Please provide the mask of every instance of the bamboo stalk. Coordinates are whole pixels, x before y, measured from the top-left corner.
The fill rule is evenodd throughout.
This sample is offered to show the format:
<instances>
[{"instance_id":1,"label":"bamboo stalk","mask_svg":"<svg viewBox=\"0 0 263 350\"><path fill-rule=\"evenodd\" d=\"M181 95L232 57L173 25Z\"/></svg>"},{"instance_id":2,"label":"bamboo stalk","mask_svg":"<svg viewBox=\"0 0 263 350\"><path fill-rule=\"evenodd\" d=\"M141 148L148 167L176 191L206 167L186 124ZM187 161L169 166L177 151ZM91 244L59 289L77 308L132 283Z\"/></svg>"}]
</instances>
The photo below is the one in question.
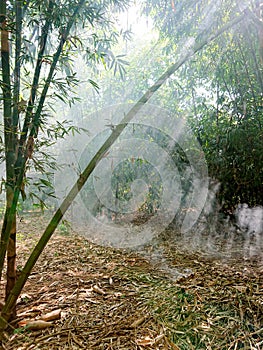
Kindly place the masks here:
<instances>
[{"instance_id":1,"label":"bamboo stalk","mask_svg":"<svg viewBox=\"0 0 263 350\"><path fill-rule=\"evenodd\" d=\"M0 252L0 279L1 281L3 267L9 238L9 234L5 236L5 229L10 226L9 232L10 232L12 225L10 214L13 199L14 179L14 153L12 107L12 99L10 75L10 64L9 41L9 35L7 25L7 12L6 7L7 5L6 0L2 0L0 5L1 17L1 52L2 74L2 84L4 108L3 107L4 123L4 142L5 148L6 182L6 207L4 219L3 229L1 233Z\"/></svg>"}]
</instances>

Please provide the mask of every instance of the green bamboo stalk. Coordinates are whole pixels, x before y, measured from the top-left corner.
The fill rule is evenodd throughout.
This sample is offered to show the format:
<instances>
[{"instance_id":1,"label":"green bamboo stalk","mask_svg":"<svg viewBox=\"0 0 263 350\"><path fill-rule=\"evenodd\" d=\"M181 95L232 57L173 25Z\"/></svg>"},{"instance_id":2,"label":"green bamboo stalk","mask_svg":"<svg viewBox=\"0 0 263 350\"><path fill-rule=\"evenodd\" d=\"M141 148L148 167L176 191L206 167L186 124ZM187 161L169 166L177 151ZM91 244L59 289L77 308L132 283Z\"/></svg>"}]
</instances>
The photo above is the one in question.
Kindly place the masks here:
<instances>
[{"instance_id":1,"label":"green bamboo stalk","mask_svg":"<svg viewBox=\"0 0 263 350\"><path fill-rule=\"evenodd\" d=\"M10 232L13 220L10 217L10 210L13 200L14 178L14 142L13 144L14 135L12 115L12 97L10 75L10 64L9 41L9 35L7 25L7 19L6 0L2 0L0 4L1 18L1 52L2 74L2 79L3 101L4 106L3 110L4 118L4 133L6 176L6 207L3 228L1 235L0 250L0 279L1 281L3 267L6 253L7 246L9 239L9 234L5 236L5 228L10 227L9 233Z\"/></svg>"},{"instance_id":2,"label":"green bamboo stalk","mask_svg":"<svg viewBox=\"0 0 263 350\"><path fill-rule=\"evenodd\" d=\"M10 232L15 224L16 208L19 196L20 188L24 177L17 177L22 180L15 186L17 175L17 163L15 166L15 158L19 156L19 151L17 156L16 154L17 134L17 128L19 117L19 112L18 108L19 102L20 80L20 68L21 40L22 18L22 1L16 1L16 30L15 53L14 82L13 105L13 117L10 121L11 126L7 127L9 131L8 136L13 139L9 141L13 146L12 160L8 157L6 157L6 163L13 172L12 176L13 180L12 194L13 198L9 195L9 203L6 210L2 227L0 253L0 281L7 248L7 243L10 237ZM44 50L45 50L44 38L40 41L43 45L41 48L36 70L38 72L39 63L41 64ZM6 1L1 1L1 9L1 13L6 15L6 9L2 7ZM33 86L36 86L38 83L36 79L37 74L35 73ZM23 128L24 133L22 133L22 137L26 137L27 131ZM10 66L8 74L10 83ZM11 100L11 86L10 88L10 102ZM32 113L27 111L27 116ZM4 104L6 104L6 100L4 98ZM2 68L4 74L4 65ZM33 91L30 95L34 95ZM20 166L22 163L20 160ZM10 114L11 116L11 109Z\"/></svg>"},{"instance_id":3,"label":"green bamboo stalk","mask_svg":"<svg viewBox=\"0 0 263 350\"><path fill-rule=\"evenodd\" d=\"M14 166L18 139L17 134L17 128L19 116L19 106L20 84L20 64L21 46L22 40L21 36L22 24L22 2L19 0L17 0L15 4L15 16L16 20L15 25L15 62L14 73L13 96L13 104L12 125L12 129L10 137L13 140L9 142L12 143L12 157L11 161L12 167L12 176L14 177ZM6 287L5 298L7 299L10 292L14 286L16 279L16 215L13 220L12 225L9 237L7 249L7 260L6 283ZM13 185L12 189L14 192L15 177L13 179ZM14 307L13 313L13 317L15 317L16 311ZM12 207L12 202L10 204Z\"/></svg>"},{"instance_id":4,"label":"green bamboo stalk","mask_svg":"<svg viewBox=\"0 0 263 350\"><path fill-rule=\"evenodd\" d=\"M6 329L10 315L10 314L35 264L58 225L64 214L88 179L93 170L120 135L127 125L140 110L148 101L153 94L164 84L169 77L173 74L186 62L195 54L200 51L203 47L211 42L227 30L244 19L244 13L225 25L219 30L216 33L205 39L202 42L191 49L180 59L166 70L166 71L146 93L141 98L124 117L120 123L114 129L111 134L92 159L85 169L80 175L78 179L52 218L43 234L33 250L22 271L11 293L2 310L0 320L0 331Z\"/></svg>"}]
</instances>

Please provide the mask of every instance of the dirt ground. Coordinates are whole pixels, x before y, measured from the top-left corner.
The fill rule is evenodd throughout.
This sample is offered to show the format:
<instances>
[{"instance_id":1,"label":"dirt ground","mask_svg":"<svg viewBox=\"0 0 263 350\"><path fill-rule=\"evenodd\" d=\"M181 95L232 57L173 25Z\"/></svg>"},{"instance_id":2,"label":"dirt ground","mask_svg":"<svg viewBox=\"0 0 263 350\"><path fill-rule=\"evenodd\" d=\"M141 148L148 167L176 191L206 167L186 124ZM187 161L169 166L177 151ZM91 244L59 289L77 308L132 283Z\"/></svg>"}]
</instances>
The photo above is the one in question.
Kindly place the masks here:
<instances>
[{"instance_id":1,"label":"dirt ground","mask_svg":"<svg viewBox=\"0 0 263 350\"><path fill-rule=\"evenodd\" d=\"M162 255L152 254L150 246L144 249L146 254L102 247L94 244L61 225L42 254L19 299L17 307L17 321L19 326L11 325L2 346L5 350L16 349L20 350L31 349L171 349L177 350L190 349L248 349L263 350L263 270L261 265L251 261L230 263L221 259L210 259L199 254L182 252L176 245L162 244ZM22 219L19 224L18 243L18 270L21 269L33 246L45 226L46 220L43 216L35 216L32 220L27 217ZM40 320L42 316L52 312L57 315L56 319L51 321L49 327L41 330L30 330L26 324L30 321Z\"/></svg>"}]
</instances>

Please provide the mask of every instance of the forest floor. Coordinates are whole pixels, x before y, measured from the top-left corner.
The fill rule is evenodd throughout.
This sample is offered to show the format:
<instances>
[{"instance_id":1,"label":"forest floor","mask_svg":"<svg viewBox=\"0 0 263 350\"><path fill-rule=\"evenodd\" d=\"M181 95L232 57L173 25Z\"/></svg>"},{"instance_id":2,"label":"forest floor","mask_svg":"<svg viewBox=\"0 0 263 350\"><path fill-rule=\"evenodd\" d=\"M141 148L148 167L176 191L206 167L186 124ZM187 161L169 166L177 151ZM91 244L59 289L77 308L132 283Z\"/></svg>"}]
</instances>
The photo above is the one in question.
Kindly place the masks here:
<instances>
[{"instance_id":1,"label":"forest floor","mask_svg":"<svg viewBox=\"0 0 263 350\"><path fill-rule=\"evenodd\" d=\"M101 247L86 240L63 225L58 229L39 259L19 299L17 307L17 326L12 325L6 334L2 349L10 350L43 349L113 349L163 349L182 350L209 349L213 350L236 349L263 350L263 269L260 262L252 261L231 261L205 257L198 253L184 252L175 245L163 244L163 257L150 259L150 246L145 250L145 254L125 250ZM19 222L18 245L18 270L22 266L40 235L46 223L45 217L35 216L31 221L27 216ZM39 319L50 312L56 315L49 327L41 330L30 330L27 322ZM169 267L163 270L164 265Z\"/></svg>"}]
</instances>

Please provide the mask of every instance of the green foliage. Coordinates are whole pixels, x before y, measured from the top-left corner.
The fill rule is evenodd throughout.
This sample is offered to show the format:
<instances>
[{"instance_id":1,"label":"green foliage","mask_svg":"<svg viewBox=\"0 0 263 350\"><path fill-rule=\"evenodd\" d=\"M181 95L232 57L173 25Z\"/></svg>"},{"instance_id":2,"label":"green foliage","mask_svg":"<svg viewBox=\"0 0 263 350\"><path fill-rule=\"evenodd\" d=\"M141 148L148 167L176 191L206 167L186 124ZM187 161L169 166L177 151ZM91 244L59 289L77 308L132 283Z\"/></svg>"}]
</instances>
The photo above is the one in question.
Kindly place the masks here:
<instances>
[{"instance_id":1,"label":"green foliage","mask_svg":"<svg viewBox=\"0 0 263 350\"><path fill-rule=\"evenodd\" d=\"M155 171L154 167L145 160L140 158L131 158L121 163L114 169L114 173L112 177L111 186L116 195L116 197L121 204L122 202L125 208L125 203L130 201L135 194L133 193L132 189L132 185L137 178L144 182L147 187L147 195L143 204L142 207L138 208L140 210L145 212L149 214L153 213L157 210L160 205L160 201L162 194L162 183L159 174Z\"/></svg>"},{"instance_id":2,"label":"green foliage","mask_svg":"<svg viewBox=\"0 0 263 350\"><path fill-rule=\"evenodd\" d=\"M57 113L58 100L70 107L80 100L76 93L76 88L79 83L79 77L74 70L75 60L79 55L84 55L87 64L95 71L102 65L106 68L113 69L115 74L119 73L123 77L125 73L125 67L128 63L122 55L115 56L111 48L123 35L122 31L116 30L114 21L119 12L126 9L130 1L102 1L84 2L83 6L78 9L78 3L66 0L54 1L43 1L31 0L21 4L23 13L21 18L21 22L24 29L22 33L17 33L15 23L17 14L16 9L19 1L10 1L7 10L7 23L11 36L10 46L11 62L15 61L15 55L18 49L16 40L21 35L21 52L19 52L19 84L20 98L18 114L18 119L14 126L14 130L21 145L26 143L26 134L31 132L37 137L32 146L32 152L26 168L30 175L22 181L30 188L29 197L39 199L39 203L43 207L43 202L41 198L47 194L54 195L50 190L52 183L40 184L29 181L36 172L44 174L56 171L56 161L51 154L58 139L63 138L70 133L74 134L79 132L83 129L74 126L74 122L62 119ZM47 86L47 74L53 64L59 43L63 38L69 20L77 10L77 14L70 33L66 37L54 71ZM88 79L88 83L98 92L100 87L97 82L92 79ZM35 97L31 99L34 87L33 79L37 79L37 90L33 93ZM45 96L40 92L47 87L50 93ZM24 198L26 192L23 188L22 194ZM40 54L42 46L45 50ZM40 103L42 96L44 104ZM5 161L4 155L0 160ZM37 119L33 116L39 114ZM2 137L0 143L4 143ZM21 132L23 135L20 139Z\"/></svg>"},{"instance_id":3,"label":"green foliage","mask_svg":"<svg viewBox=\"0 0 263 350\"><path fill-rule=\"evenodd\" d=\"M258 1L251 1L247 10L247 15L243 22L222 35L215 41L207 46L179 70L177 76L173 77L156 98L159 103L180 113L188 116L188 120L202 146L206 156L210 176L218 179L221 183L219 198L225 211L232 210L238 202L245 202L251 205L262 204L263 164L262 158L263 146L262 142L263 104L263 64L262 45L263 31L262 22L263 14ZM164 48L165 55L170 57L179 53L187 47L188 40L194 37L196 42L211 33L223 23L237 15L241 10L241 5L230 1L220 2L187 0L183 2L175 1L170 2L155 0L145 4L144 11L153 17L161 35L161 40L168 43Z\"/></svg>"},{"instance_id":4,"label":"green foliage","mask_svg":"<svg viewBox=\"0 0 263 350\"><path fill-rule=\"evenodd\" d=\"M58 232L62 235L68 235L71 231L71 226L70 222L66 220L61 220L63 221L59 224L58 228Z\"/></svg>"},{"instance_id":5,"label":"green foliage","mask_svg":"<svg viewBox=\"0 0 263 350\"><path fill-rule=\"evenodd\" d=\"M152 98L151 102L170 110L176 115L186 118L196 135L205 153L210 177L217 178L221 183L219 198L225 211L232 210L240 202L246 202L250 205L263 204L261 195L263 179L262 147L263 99L262 11L256 1L251 1L247 10L247 15L242 22L221 35L218 39L205 47L173 75ZM152 17L159 32L159 42L139 42L130 48L132 53L127 55L130 64L126 68L126 73L122 82L111 75L102 75L100 95L89 97L90 102L89 109L93 111L112 103L136 101L176 58L191 47L191 42L198 42L210 36L225 23L242 12L241 4L229 1L222 2L205 0L195 1L191 0L179 1L169 1L155 0L142 3L144 13Z\"/></svg>"}]
</instances>

